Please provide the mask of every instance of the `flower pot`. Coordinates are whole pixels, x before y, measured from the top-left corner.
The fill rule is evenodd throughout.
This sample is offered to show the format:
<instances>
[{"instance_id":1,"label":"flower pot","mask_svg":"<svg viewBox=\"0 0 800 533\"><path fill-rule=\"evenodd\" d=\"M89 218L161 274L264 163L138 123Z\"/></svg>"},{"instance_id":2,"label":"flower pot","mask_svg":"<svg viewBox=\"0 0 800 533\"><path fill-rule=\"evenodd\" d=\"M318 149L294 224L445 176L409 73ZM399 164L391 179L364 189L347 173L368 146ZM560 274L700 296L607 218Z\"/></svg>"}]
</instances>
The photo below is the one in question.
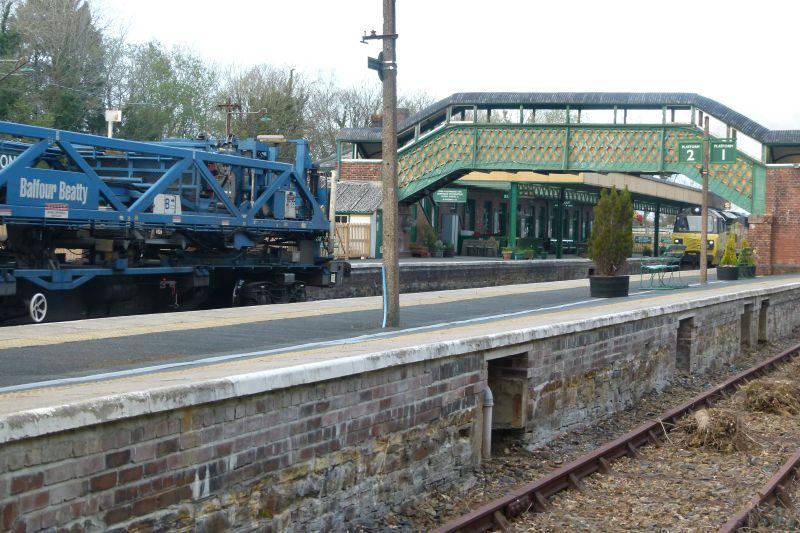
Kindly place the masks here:
<instances>
[{"instance_id":1,"label":"flower pot","mask_svg":"<svg viewBox=\"0 0 800 533\"><path fill-rule=\"evenodd\" d=\"M717 274L717 280L737 280L739 276L739 266L719 266L716 268Z\"/></svg>"},{"instance_id":2,"label":"flower pot","mask_svg":"<svg viewBox=\"0 0 800 533\"><path fill-rule=\"evenodd\" d=\"M502 252L502 256L504 260L510 260L512 257L512 252Z\"/></svg>"},{"instance_id":3,"label":"flower pot","mask_svg":"<svg viewBox=\"0 0 800 533\"><path fill-rule=\"evenodd\" d=\"M739 278L754 278L756 275L756 266L740 266L738 267L739 271Z\"/></svg>"},{"instance_id":4,"label":"flower pot","mask_svg":"<svg viewBox=\"0 0 800 533\"><path fill-rule=\"evenodd\" d=\"M623 297L628 296L629 284L629 275L622 276L589 276L590 282L590 295L593 297L604 298Z\"/></svg>"}]
</instances>

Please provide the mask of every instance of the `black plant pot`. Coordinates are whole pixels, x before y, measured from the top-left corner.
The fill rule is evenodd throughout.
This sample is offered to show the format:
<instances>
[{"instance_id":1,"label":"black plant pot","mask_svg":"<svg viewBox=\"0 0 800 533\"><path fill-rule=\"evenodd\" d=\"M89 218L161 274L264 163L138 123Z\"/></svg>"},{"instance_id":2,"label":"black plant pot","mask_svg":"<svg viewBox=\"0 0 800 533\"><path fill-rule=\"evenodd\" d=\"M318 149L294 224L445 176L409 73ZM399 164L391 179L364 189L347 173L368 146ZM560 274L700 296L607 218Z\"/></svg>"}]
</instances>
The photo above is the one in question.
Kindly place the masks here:
<instances>
[{"instance_id":1,"label":"black plant pot","mask_svg":"<svg viewBox=\"0 0 800 533\"><path fill-rule=\"evenodd\" d=\"M590 295L593 297L605 298L622 297L628 296L629 284L629 275L622 276L590 276Z\"/></svg>"},{"instance_id":2,"label":"black plant pot","mask_svg":"<svg viewBox=\"0 0 800 533\"><path fill-rule=\"evenodd\" d=\"M737 280L739 276L739 266L719 266L716 268L717 274L717 280Z\"/></svg>"},{"instance_id":3,"label":"black plant pot","mask_svg":"<svg viewBox=\"0 0 800 533\"><path fill-rule=\"evenodd\" d=\"M756 266L739 266L739 278L754 278L756 275Z\"/></svg>"}]
</instances>

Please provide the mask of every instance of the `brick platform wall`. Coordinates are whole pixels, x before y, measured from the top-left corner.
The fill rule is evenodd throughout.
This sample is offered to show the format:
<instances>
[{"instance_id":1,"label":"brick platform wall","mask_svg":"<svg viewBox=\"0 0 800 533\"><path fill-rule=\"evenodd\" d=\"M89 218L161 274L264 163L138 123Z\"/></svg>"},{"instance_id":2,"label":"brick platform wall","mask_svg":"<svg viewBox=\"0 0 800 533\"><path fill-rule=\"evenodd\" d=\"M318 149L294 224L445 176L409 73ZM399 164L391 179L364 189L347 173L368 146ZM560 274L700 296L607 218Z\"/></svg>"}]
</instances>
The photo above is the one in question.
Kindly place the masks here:
<instances>
[{"instance_id":1,"label":"brick platform wall","mask_svg":"<svg viewBox=\"0 0 800 533\"><path fill-rule=\"evenodd\" d=\"M772 295L768 298L769 306L766 318L767 322L766 327L766 340L772 341L790 334L800 321L800 294L794 292L779 293ZM754 311L757 315L759 311L759 306L756 306Z\"/></svg>"},{"instance_id":2,"label":"brick platform wall","mask_svg":"<svg viewBox=\"0 0 800 533\"><path fill-rule=\"evenodd\" d=\"M605 327L579 333L544 339L534 344L529 355L530 373L527 439L531 445L540 444L557 435L626 408L648 391L662 389L674 372L677 326L669 315Z\"/></svg>"},{"instance_id":3,"label":"brick platform wall","mask_svg":"<svg viewBox=\"0 0 800 533\"><path fill-rule=\"evenodd\" d=\"M352 161L341 161L339 168L339 179L347 181L381 181L381 161L362 161L354 160Z\"/></svg>"},{"instance_id":4,"label":"brick platform wall","mask_svg":"<svg viewBox=\"0 0 800 533\"><path fill-rule=\"evenodd\" d=\"M742 317L746 305L751 306L751 323L743 338L758 337L760 310L764 299L754 298L706 306L691 313L669 314L535 341L528 352L529 374L526 433L526 439L530 446L537 446L558 435L628 407L650 390L661 390L675 374L680 373L677 363L679 343L688 343L688 372L699 375L735 362L741 353ZM765 326L766 340L773 340L787 335L800 324L800 304L798 290L770 296ZM678 337L679 321L693 316L691 331L684 331L685 338Z\"/></svg>"},{"instance_id":5,"label":"brick platform wall","mask_svg":"<svg viewBox=\"0 0 800 533\"><path fill-rule=\"evenodd\" d=\"M264 531L331 531L345 523L370 527L371 521L422 492L469 474L478 460L474 438L481 439L475 427L475 412L483 393L482 358L472 356L446 359L378 371L363 375L153 415L5 444L0 449L0 531L30 532L57 527L74 531L222 531L250 529L255 523Z\"/></svg>"},{"instance_id":6,"label":"brick platform wall","mask_svg":"<svg viewBox=\"0 0 800 533\"><path fill-rule=\"evenodd\" d=\"M423 491L467 480L479 462L482 425L482 399L487 380L499 386L495 401L496 412L514 413L520 397L526 410L522 431L531 446L630 406L648 391L662 389L675 374L680 342L688 360L683 371L701 373L736 360L739 354L745 306L750 310L751 330L764 331L763 340L775 340L800 325L800 289L792 288L708 301L625 316L617 315L511 332L500 341L471 340L462 355L439 356L452 342L435 345L426 359L326 381L193 405L176 401L174 409L0 444L0 531L30 532L39 530L100 531L345 531L374 529L380 516L410 503ZM679 323L692 324L679 340ZM526 394L506 389L517 386Z\"/></svg>"}]
</instances>

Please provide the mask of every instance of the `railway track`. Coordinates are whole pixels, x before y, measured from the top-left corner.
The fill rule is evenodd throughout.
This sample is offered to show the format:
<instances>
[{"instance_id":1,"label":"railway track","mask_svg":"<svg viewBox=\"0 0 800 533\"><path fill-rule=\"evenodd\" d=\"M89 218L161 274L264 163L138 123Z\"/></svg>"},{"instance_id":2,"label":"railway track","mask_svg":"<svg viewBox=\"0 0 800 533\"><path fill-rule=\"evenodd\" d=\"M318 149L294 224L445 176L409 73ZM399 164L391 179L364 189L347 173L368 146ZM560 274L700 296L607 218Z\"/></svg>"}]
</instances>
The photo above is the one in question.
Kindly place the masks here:
<instances>
[{"instance_id":1,"label":"railway track","mask_svg":"<svg viewBox=\"0 0 800 533\"><path fill-rule=\"evenodd\" d=\"M734 395L737 389L769 373L791 372L795 383L800 376L800 364L787 365L800 351L798 344L662 414L615 440L542 477L439 527L436 532L466 532L510 529L509 519L517 518L513 529L523 531L603 530L709 530L734 531L738 528L764 522L764 514L758 515L767 502L775 500L785 505L790 499L791 483L800 464L800 427L796 414L768 414L742 410L742 394ZM741 431L737 449L714 450L713 446L693 447L686 432L690 420L740 411L746 431ZM797 516L790 512L781 523L796 523ZM707 410L711 405L724 410Z\"/></svg>"}]
</instances>

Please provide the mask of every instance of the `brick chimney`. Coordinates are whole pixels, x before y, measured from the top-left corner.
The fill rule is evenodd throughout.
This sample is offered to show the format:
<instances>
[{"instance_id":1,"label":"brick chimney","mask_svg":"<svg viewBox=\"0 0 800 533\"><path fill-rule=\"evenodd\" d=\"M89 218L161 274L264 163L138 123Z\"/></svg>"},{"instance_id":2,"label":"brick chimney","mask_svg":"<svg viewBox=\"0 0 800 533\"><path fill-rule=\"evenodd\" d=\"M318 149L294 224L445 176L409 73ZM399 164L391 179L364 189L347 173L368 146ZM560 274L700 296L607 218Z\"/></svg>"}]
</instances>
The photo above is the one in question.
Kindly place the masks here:
<instances>
[{"instance_id":1,"label":"brick chimney","mask_svg":"<svg viewBox=\"0 0 800 533\"><path fill-rule=\"evenodd\" d=\"M370 128L378 128L382 127L382 113L376 113L371 116L370 123ZM407 119L410 115L410 110L407 108L398 108L396 111L398 124Z\"/></svg>"}]
</instances>

